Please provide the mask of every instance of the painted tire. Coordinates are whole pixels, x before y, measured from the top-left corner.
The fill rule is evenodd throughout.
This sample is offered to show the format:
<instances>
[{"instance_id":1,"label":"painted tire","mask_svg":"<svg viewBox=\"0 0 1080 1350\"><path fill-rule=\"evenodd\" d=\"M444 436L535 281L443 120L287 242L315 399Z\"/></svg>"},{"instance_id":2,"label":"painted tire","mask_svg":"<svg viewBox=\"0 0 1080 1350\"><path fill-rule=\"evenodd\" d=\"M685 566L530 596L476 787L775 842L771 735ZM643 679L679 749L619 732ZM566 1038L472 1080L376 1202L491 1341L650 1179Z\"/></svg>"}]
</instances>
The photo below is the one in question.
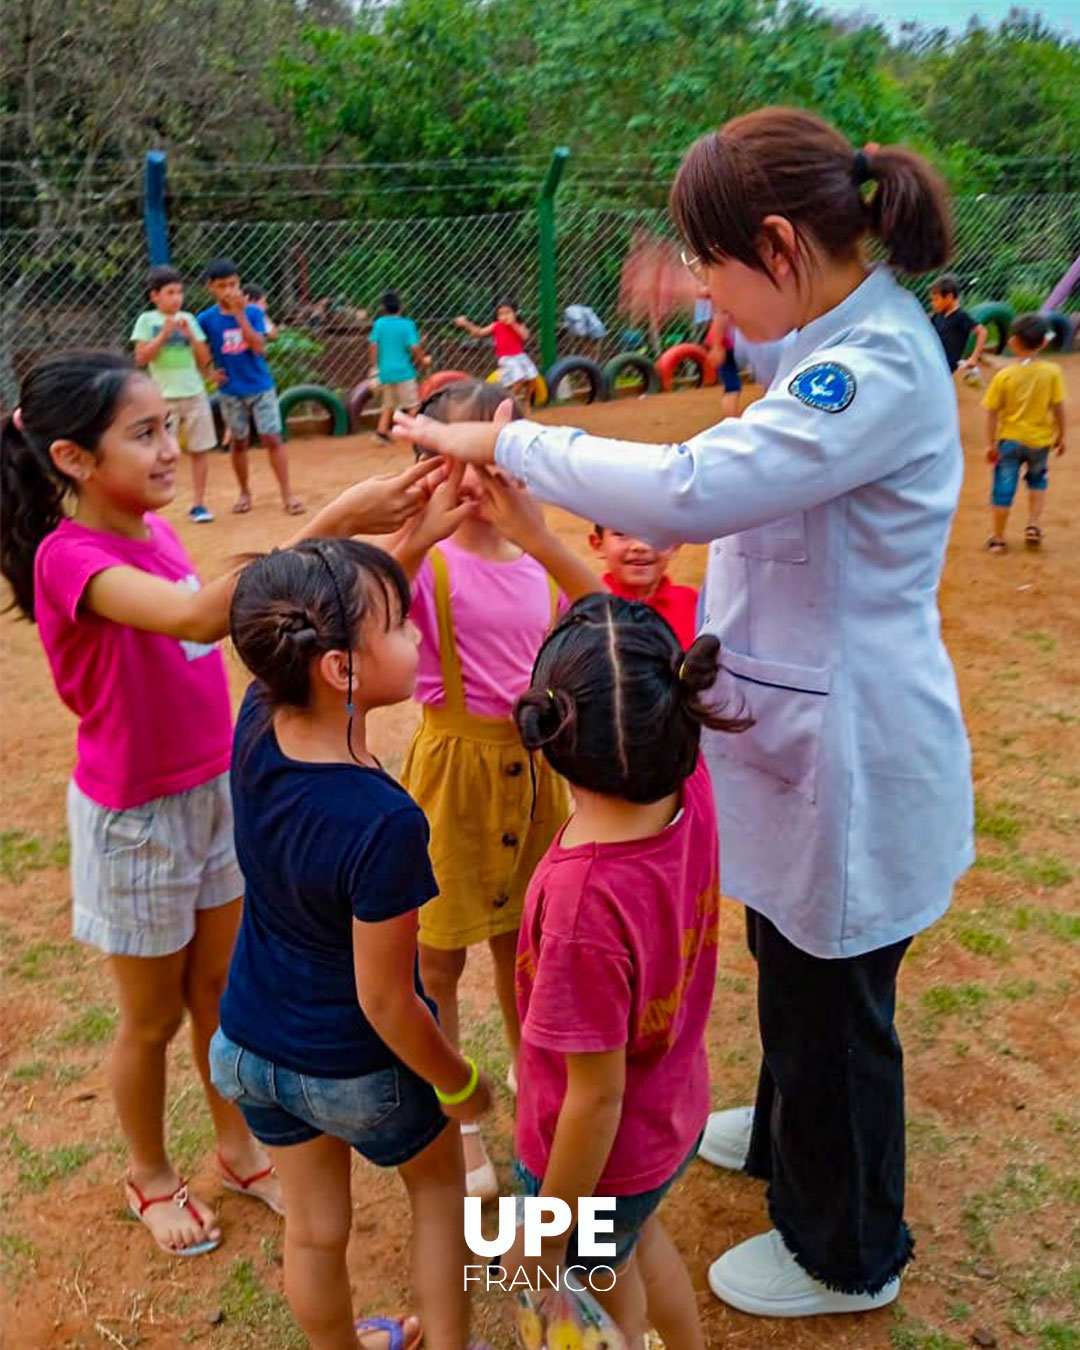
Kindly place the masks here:
<instances>
[{"instance_id":1,"label":"painted tire","mask_svg":"<svg viewBox=\"0 0 1080 1350\"><path fill-rule=\"evenodd\" d=\"M563 401L591 403L606 400L611 396L603 371L599 365L585 357L574 356L557 359L544 375L550 402L555 403L559 402L559 385L570 376L574 375L584 377L588 384L588 397L583 399L568 399Z\"/></svg>"},{"instance_id":2,"label":"painted tire","mask_svg":"<svg viewBox=\"0 0 1080 1350\"><path fill-rule=\"evenodd\" d=\"M1057 311L1049 311L1042 316L1047 325L1050 336L1046 349L1061 352L1071 351L1074 339L1073 325L1069 317Z\"/></svg>"},{"instance_id":3,"label":"painted tire","mask_svg":"<svg viewBox=\"0 0 1080 1350\"><path fill-rule=\"evenodd\" d=\"M349 427L349 416L344 403L336 394L322 386L312 384L294 386L284 391L278 400L284 438L289 439L288 415L299 404L305 402L315 402L331 413L333 421L332 436L342 436L348 433Z\"/></svg>"},{"instance_id":4,"label":"painted tire","mask_svg":"<svg viewBox=\"0 0 1080 1350\"><path fill-rule=\"evenodd\" d=\"M1000 355L1005 350L1009 333L1009 328L1015 316L1015 312L1010 305L997 302L984 302L973 307L970 313L975 323L983 325L987 330L986 349ZM965 351L965 356L974 350L974 336L972 336Z\"/></svg>"},{"instance_id":5,"label":"painted tire","mask_svg":"<svg viewBox=\"0 0 1080 1350\"><path fill-rule=\"evenodd\" d=\"M460 381L466 381L475 378L468 373L458 370L440 370L427 377L421 384L419 388L420 401L424 401L446 385Z\"/></svg>"},{"instance_id":6,"label":"painted tire","mask_svg":"<svg viewBox=\"0 0 1080 1350\"><path fill-rule=\"evenodd\" d=\"M549 400L549 393L546 381L542 375L538 374L533 380L534 388L533 407L540 407L546 405ZM499 372L497 369L487 374L486 383L495 384L499 382Z\"/></svg>"},{"instance_id":7,"label":"painted tire","mask_svg":"<svg viewBox=\"0 0 1080 1350\"><path fill-rule=\"evenodd\" d=\"M615 357L606 364L603 372L612 396L617 397L616 388L619 378L629 373L634 373L640 377L644 386L641 394L655 394L661 389L660 378L654 364L646 355L635 352L623 352Z\"/></svg>"},{"instance_id":8,"label":"painted tire","mask_svg":"<svg viewBox=\"0 0 1080 1350\"><path fill-rule=\"evenodd\" d=\"M375 391L375 387L370 379L365 379L354 386L347 396L345 403L350 432L355 434L362 430L362 417L365 409Z\"/></svg>"},{"instance_id":9,"label":"painted tire","mask_svg":"<svg viewBox=\"0 0 1080 1350\"><path fill-rule=\"evenodd\" d=\"M691 362L697 366L699 377L694 387L707 387L716 383L716 368L704 347L694 343L679 343L664 351L656 363L656 371L663 389L670 392L673 388L677 370L685 362Z\"/></svg>"}]
</instances>

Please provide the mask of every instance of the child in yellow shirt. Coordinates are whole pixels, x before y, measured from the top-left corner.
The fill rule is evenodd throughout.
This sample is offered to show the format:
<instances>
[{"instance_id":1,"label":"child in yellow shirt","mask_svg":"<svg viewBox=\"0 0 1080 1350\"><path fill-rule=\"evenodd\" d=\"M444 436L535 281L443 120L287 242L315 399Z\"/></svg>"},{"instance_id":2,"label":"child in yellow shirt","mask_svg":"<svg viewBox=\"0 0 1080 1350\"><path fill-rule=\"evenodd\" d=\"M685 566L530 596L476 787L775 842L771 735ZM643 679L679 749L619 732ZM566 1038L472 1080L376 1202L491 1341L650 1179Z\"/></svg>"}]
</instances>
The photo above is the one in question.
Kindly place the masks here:
<instances>
[{"instance_id":1,"label":"child in yellow shirt","mask_svg":"<svg viewBox=\"0 0 1080 1350\"><path fill-rule=\"evenodd\" d=\"M992 499L992 534L986 546L990 552L1005 552L1005 525L1016 493L1021 465L1025 466L1025 480L1028 490L1028 522L1025 532L1025 544L1036 549L1042 542L1041 522L1048 479L1048 457L1054 447L1059 457L1065 453L1064 382L1060 366L1037 358L1047 339L1047 325L1039 315L1031 314L1018 317L1010 327L1009 347L1019 360L995 374L982 403L989 413L987 459L994 467Z\"/></svg>"}]
</instances>

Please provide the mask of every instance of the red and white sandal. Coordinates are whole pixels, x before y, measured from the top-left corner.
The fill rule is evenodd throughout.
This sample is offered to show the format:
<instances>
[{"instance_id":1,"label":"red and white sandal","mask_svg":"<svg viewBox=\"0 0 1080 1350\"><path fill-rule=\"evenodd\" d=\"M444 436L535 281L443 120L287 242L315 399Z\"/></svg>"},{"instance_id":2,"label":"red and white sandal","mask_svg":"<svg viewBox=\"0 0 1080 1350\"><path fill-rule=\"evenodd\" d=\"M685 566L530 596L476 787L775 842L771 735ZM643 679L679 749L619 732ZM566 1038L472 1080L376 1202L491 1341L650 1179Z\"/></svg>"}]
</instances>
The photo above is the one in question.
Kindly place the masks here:
<instances>
[{"instance_id":1,"label":"red and white sandal","mask_svg":"<svg viewBox=\"0 0 1080 1350\"><path fill-rule=\"evenodd\" d=\"M221 1174L223 1187L228 1190L262 1202L275 1213L283 1217L285 1213L284 1207L279 1201L251 1189L258 1182L272 1176L276 1176L276 1169L271 1165L245 1178L238 1175L226 1162L219 1151L216 1157Z\"/></svg>"},{"instance_id":2,"label":"red and white sandal","mask_svg":"<svg viewBox=\"0 0 1080 1350\"><path fill-rule=\"evenodd\" d=\"M147 1228L155 1242L164 1253L172 1256L191 1257L206 1254L216 1249L220 1244L220 1237L206 1239L181 1248L170 1247L158 1239L145 1216L148 1210L154 1205L172 1203L180 1210L188 1209L197 1222L205 1228L205 1220L189 1196L187 1179L182 1178L173 1193L147 1197L131 1179L127 1178L124 1183L130 1211Z\"/></svg>"}]
</instances>

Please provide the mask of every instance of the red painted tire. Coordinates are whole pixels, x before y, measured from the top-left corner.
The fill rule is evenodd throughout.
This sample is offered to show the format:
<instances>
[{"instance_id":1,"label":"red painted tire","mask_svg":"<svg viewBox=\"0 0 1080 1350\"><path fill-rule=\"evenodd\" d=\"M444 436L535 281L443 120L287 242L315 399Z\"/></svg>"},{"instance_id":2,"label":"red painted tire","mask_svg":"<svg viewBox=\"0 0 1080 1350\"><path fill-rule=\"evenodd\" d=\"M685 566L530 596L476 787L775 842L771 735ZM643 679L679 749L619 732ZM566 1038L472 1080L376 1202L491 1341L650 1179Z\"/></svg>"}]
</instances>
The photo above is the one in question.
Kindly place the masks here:
<instances>
[{"instance_id":1,"label":"red painted tire","mask_svg":"<svg viewBox=\"0 0 1080 1350\"><path fill-rule=\"evenodd\" d=\"M419 388L419 395L422 402L442 388L449 384L465 380L471 380L475 378L466 372L455 370L442 370L433 373L422 382Z\"/></svg>"},{"instance_id":2,"label":"red painted tire","mask_svg":"<svg viewBox=\"0 0 1080 1350\"><path fill-rule=\"evenodd\" d=\"M362 429L362 414L374 391L372 380L365 379L354 386L350 391L345 401L349 431L354 434Z\"/></svg>"},{"instance_id":3,"label":"red painted tire","mask_svg":"<svg viewBox=\"0 0 1080 1350\"><path fill-rule=\"evenodd\" d=\"M654 365L660 380L661 388L665 391L671 391L674 386L676 371L685 362L693 363L698 368L699 376L696 387L705 387L713 385L716 379L716 368L704 347L694 343L679 343L664 351Z\"/></svg>"}]
</instances>

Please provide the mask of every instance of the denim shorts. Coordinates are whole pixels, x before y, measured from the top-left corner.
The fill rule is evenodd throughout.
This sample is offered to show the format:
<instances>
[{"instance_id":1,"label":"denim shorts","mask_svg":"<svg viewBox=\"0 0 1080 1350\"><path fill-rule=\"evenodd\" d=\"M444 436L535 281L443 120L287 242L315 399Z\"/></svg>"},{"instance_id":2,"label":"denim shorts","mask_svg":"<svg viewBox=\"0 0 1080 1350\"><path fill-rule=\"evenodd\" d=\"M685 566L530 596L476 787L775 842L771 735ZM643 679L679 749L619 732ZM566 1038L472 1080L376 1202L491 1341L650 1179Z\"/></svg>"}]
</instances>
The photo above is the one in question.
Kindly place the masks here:
<instances>
[{"instance_id":1,"label":"denim shorts","mask_svg":"<svg viewBox=\"0 0 1080 1350\"><path fill-rule=\"evenodd\" d=\"M253 395L239 396L221 393L219 397L219 405L223 419L235 439L245 441L250 437L252 423L261 436L281 435L282 422L276 389L272 387Z\"/></svg>"},{"instance_id":2,"label":"denim shorts","mask_svg":"<svg viewBox=\"0 0 1080 1350\"><path fill-rule=\"evenodd\" d=\"M308 1142L325 1134L343 1140L376 1166L397 1167L411 1160L432 1143L449 1123L439 1106L433 1087L401 1064L355 1078L338 1079L305 1075L279 1066L233 1043L219 1027L210 1044L211 1080L220 1096L239 1107L252 1134L266 1146L284 1147Z\"/></svg>"},{"instance_id":3,"label":"denim shorts","mask_svg":"<svg viewBox=\"0 0 1080 1350\"><path fill-rule=\"evenodd\" d=\"M1012 440L1002 440L999 445L999 459L994 467L992 501L994 506L1001 508L1011 507L1015 497L1021 466L1025 466L1025 484L1030 491L1045 491L1048 484L1048 467L1049 448L1034 448Z\"/></svg>"},{"instance_id":4,"label":"denim shorts","mask_svg":"<svg viewBox=\"0 0 1080 1350\"><path fill-rule=\"evenodd\" d=\"M587 1271L603 1266L618 1270L628 1261L639 1240L642 1230L673 1186L681 1177L697 1155L702 1136L699 1136L690 1152L668 1180L652 1190L634 1195L616 1197L615 1211L605 1210L601 1217L614 1225L612 1231L600 1234L600 1240L606 1243L614 1243L616 1248L614 1255L602 1256L583 1256L578 1253L576 1227L571 1234L567 1251L567 1264L579 1265ZM515 1178L524 1196L533 1197L539 1195L543 1183L519 1159L514 1164Z\"/></svg>"},{"instance_id":5,"label":"denim shorts","mask_svg":"<svg viewBox=\"0 0 1080 1350\"><path fill-rule=\"evenodd\" d=\"M717 370L717 375L726 393L739 393L742 388L741 378L733 350L729 350L727 355Z\"/></svg>"}]
</instances>

